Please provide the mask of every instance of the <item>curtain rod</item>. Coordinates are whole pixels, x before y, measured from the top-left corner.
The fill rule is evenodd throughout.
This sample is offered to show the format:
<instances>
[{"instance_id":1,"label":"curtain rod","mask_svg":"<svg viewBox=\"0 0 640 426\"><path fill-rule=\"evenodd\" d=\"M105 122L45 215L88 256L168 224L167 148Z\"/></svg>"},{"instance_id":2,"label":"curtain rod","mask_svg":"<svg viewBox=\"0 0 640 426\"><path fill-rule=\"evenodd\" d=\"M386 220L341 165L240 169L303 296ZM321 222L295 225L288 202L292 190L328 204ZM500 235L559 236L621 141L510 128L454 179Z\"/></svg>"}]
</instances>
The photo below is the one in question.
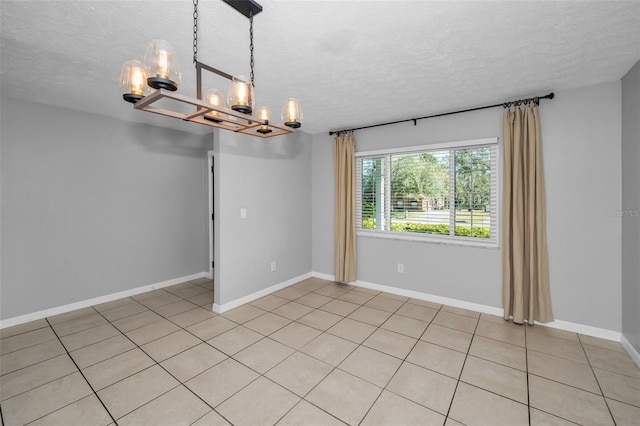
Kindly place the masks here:
<instances>
[{"instance_id":1,"label":"curtain rod","mask_svg":"<svg viewBox=\"0 0 640 426\"><path fill-rule=\"evenodd\" d=\"M523 99L505 102L497 104L478 107L468 109L449 112L415 118L383 123L335 131L330 131L328 135L331 135L365 129L413 121L416 126L418 120L444 116L468 112L492 108L499 107L501 106L507 108L511 106L517 106L519 105L533 102L537 105L540 99L553 99L555 95L552 92L544 96Z\"/></svg>"}]
</instances>

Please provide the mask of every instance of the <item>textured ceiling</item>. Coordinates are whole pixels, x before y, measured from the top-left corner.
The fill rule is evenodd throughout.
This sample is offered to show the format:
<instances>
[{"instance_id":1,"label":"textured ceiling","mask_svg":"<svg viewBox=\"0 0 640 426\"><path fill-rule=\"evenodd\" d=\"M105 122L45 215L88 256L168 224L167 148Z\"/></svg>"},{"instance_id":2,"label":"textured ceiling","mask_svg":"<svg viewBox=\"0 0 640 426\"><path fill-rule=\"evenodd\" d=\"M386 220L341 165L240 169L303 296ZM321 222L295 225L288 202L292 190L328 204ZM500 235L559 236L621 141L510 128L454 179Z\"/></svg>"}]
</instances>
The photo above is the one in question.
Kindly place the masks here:
<instances>
[{"instance_id":1,"label":"textured ceiling","mask_svg":"<svg viewBox=\"0 0 640 426\"><path fill-rule=\"evenodd\" d=\"M302 130L311 134L436 113L620 79L640 57L640 1L546 1L306 1L261 0L264 11L254 18L255 47L256 107L267 104L278 116L285 97L297 97L306 114ZM195 71L192 65L192 1L170 1L1 1L1 90L5 96L91 112L125 120L181 129L203 134L210 128L134 110L119 94L118 79L122 61L142 58L147 41L156 38L166 39L177 45L184 78L178 92L195 97ZM220 0L199 0L199 60L231 74L249 74L249 21ZM210 79L204 85L216 85L226 93L227 81Z\"/></svg>"}]
</instances>

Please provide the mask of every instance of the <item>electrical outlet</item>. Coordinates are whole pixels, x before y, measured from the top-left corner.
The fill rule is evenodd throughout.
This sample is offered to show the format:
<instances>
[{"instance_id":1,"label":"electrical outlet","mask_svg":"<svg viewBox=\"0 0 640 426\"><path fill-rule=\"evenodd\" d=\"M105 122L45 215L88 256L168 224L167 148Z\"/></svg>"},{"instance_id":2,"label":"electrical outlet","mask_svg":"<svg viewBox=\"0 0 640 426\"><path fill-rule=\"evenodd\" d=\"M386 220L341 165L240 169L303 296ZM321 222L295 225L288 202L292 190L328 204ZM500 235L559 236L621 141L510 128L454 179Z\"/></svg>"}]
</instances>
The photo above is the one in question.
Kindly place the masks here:
<instances>
[{"instance_id":1,"label":"electrical outlet","mask_svg":"<svg viewBox=\"0 0 640 426\"><path fill-rule=\"evenodd\" d=\"M404 264L402 263L398 263L397 266L397 272L403 274L404 272Z\"/></svg>"},{"instance_id":2,"label":"electrical outlet","mask_svg":"<svg viewBox=\"0 0 640 426\"><path fill-rule=\"evenodd\" d=\"M247 213L246 208L241 208L240 211L240 218L242 219L246 219L247 217Z\"/></svg>"},{"instance_id":3,"label":"electrical outlet","mask_svg":"<svg viewBox=\"0 0 640 426\"><path fill-rule=\"evenodd\" d=\"M276 263L274 260L272 263L271 261L270 267L272 272L275 271L276 271Z\"/></svg>"}]
</instances>

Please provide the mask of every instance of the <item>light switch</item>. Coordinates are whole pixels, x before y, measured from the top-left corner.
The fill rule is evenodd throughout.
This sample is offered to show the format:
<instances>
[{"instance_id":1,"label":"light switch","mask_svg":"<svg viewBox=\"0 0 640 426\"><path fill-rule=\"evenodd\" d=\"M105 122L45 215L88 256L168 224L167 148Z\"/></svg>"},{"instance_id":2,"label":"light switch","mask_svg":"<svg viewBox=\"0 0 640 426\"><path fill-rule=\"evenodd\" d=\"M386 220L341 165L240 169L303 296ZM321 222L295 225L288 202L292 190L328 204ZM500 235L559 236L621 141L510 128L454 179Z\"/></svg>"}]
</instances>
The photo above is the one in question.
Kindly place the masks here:
<instances>
[{"instance_id":1,"label":"light switch","mask_svg":"<svg viewBox=\"0 0 640 426\"><path fill-rule=\"evenodd\" d=\"M247 213L246 208L241 208L240 211L240 218L242 219L246 219L247 217Z\"/></svg>"}]
</instances>

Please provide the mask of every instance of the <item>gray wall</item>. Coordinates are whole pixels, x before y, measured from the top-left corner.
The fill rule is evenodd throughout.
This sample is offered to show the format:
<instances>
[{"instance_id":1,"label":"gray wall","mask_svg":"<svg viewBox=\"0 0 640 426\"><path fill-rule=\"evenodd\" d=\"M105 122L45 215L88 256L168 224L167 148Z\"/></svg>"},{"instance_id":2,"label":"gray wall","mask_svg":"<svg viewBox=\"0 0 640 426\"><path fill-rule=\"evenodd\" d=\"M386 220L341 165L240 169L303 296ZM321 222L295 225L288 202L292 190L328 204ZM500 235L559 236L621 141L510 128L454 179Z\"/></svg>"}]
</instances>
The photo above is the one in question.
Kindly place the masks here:
<instances>
[{"instance_id":1,"label":"gray wall","mask_svg":"<svg viewBox=\"0 0 640 426\"><path fill-rule=\"evenodd\" d=\"M622 216L622 332L629 342L640 352L640 220L638 216L640 207L640 63L638 61L622 80L622 204L621 211L630 213Z\"/></svg>"},{"instance_id":2,"label":"gray wall","mask_svg":"<svg viewBox=\"0 0 640 426\"><path fill-rule=\"evenodd\" d=\"M222 305L301 275L311 272L311 137L301 132L265 139L257 138L225 131L216 133L215 148L215 218L215 304ZM246 208L247 219L240 219L240 208ZM271 273L270 263L276 261L277 269Z\"/></svg>"},{"instance_id":3,"label":"gray wall","mask_svg":"<svg viewBox=\"0 0 640 426\"><path fill-rule=\"evenodd\" d=\"M619 331L621 306L620 270L621 258L621 218L607 215L605 209L620 209L620 144L621 92L619 81L559 93L554 101L542 101L541 120L547 189L548 233L552 303L556 319ZM501 308L501 250L358 237L358 279L364 281L427 293ZM360 151L498 136L502 139L502 109L495 109L420 121L416 127L409 123L356 132L356 151ZM315 135L313 139L313 270L333 275L333 175L332 138L327 135ZM405 274L398 274L395 267L398 262L405 263Z\"/></svg>"},{"instance_id":4,"label":"gray wall","mask_svg":"<svg viewBox=\"0 0 640 426\"><path fill-rule=\"evenodd\" d=\"M9 318L209 270L206 194L207 151L211 146L211 135L202 136L121 121L85 113L3 98L1 110L1 319Z\"/></svg>"}]
</instances>

